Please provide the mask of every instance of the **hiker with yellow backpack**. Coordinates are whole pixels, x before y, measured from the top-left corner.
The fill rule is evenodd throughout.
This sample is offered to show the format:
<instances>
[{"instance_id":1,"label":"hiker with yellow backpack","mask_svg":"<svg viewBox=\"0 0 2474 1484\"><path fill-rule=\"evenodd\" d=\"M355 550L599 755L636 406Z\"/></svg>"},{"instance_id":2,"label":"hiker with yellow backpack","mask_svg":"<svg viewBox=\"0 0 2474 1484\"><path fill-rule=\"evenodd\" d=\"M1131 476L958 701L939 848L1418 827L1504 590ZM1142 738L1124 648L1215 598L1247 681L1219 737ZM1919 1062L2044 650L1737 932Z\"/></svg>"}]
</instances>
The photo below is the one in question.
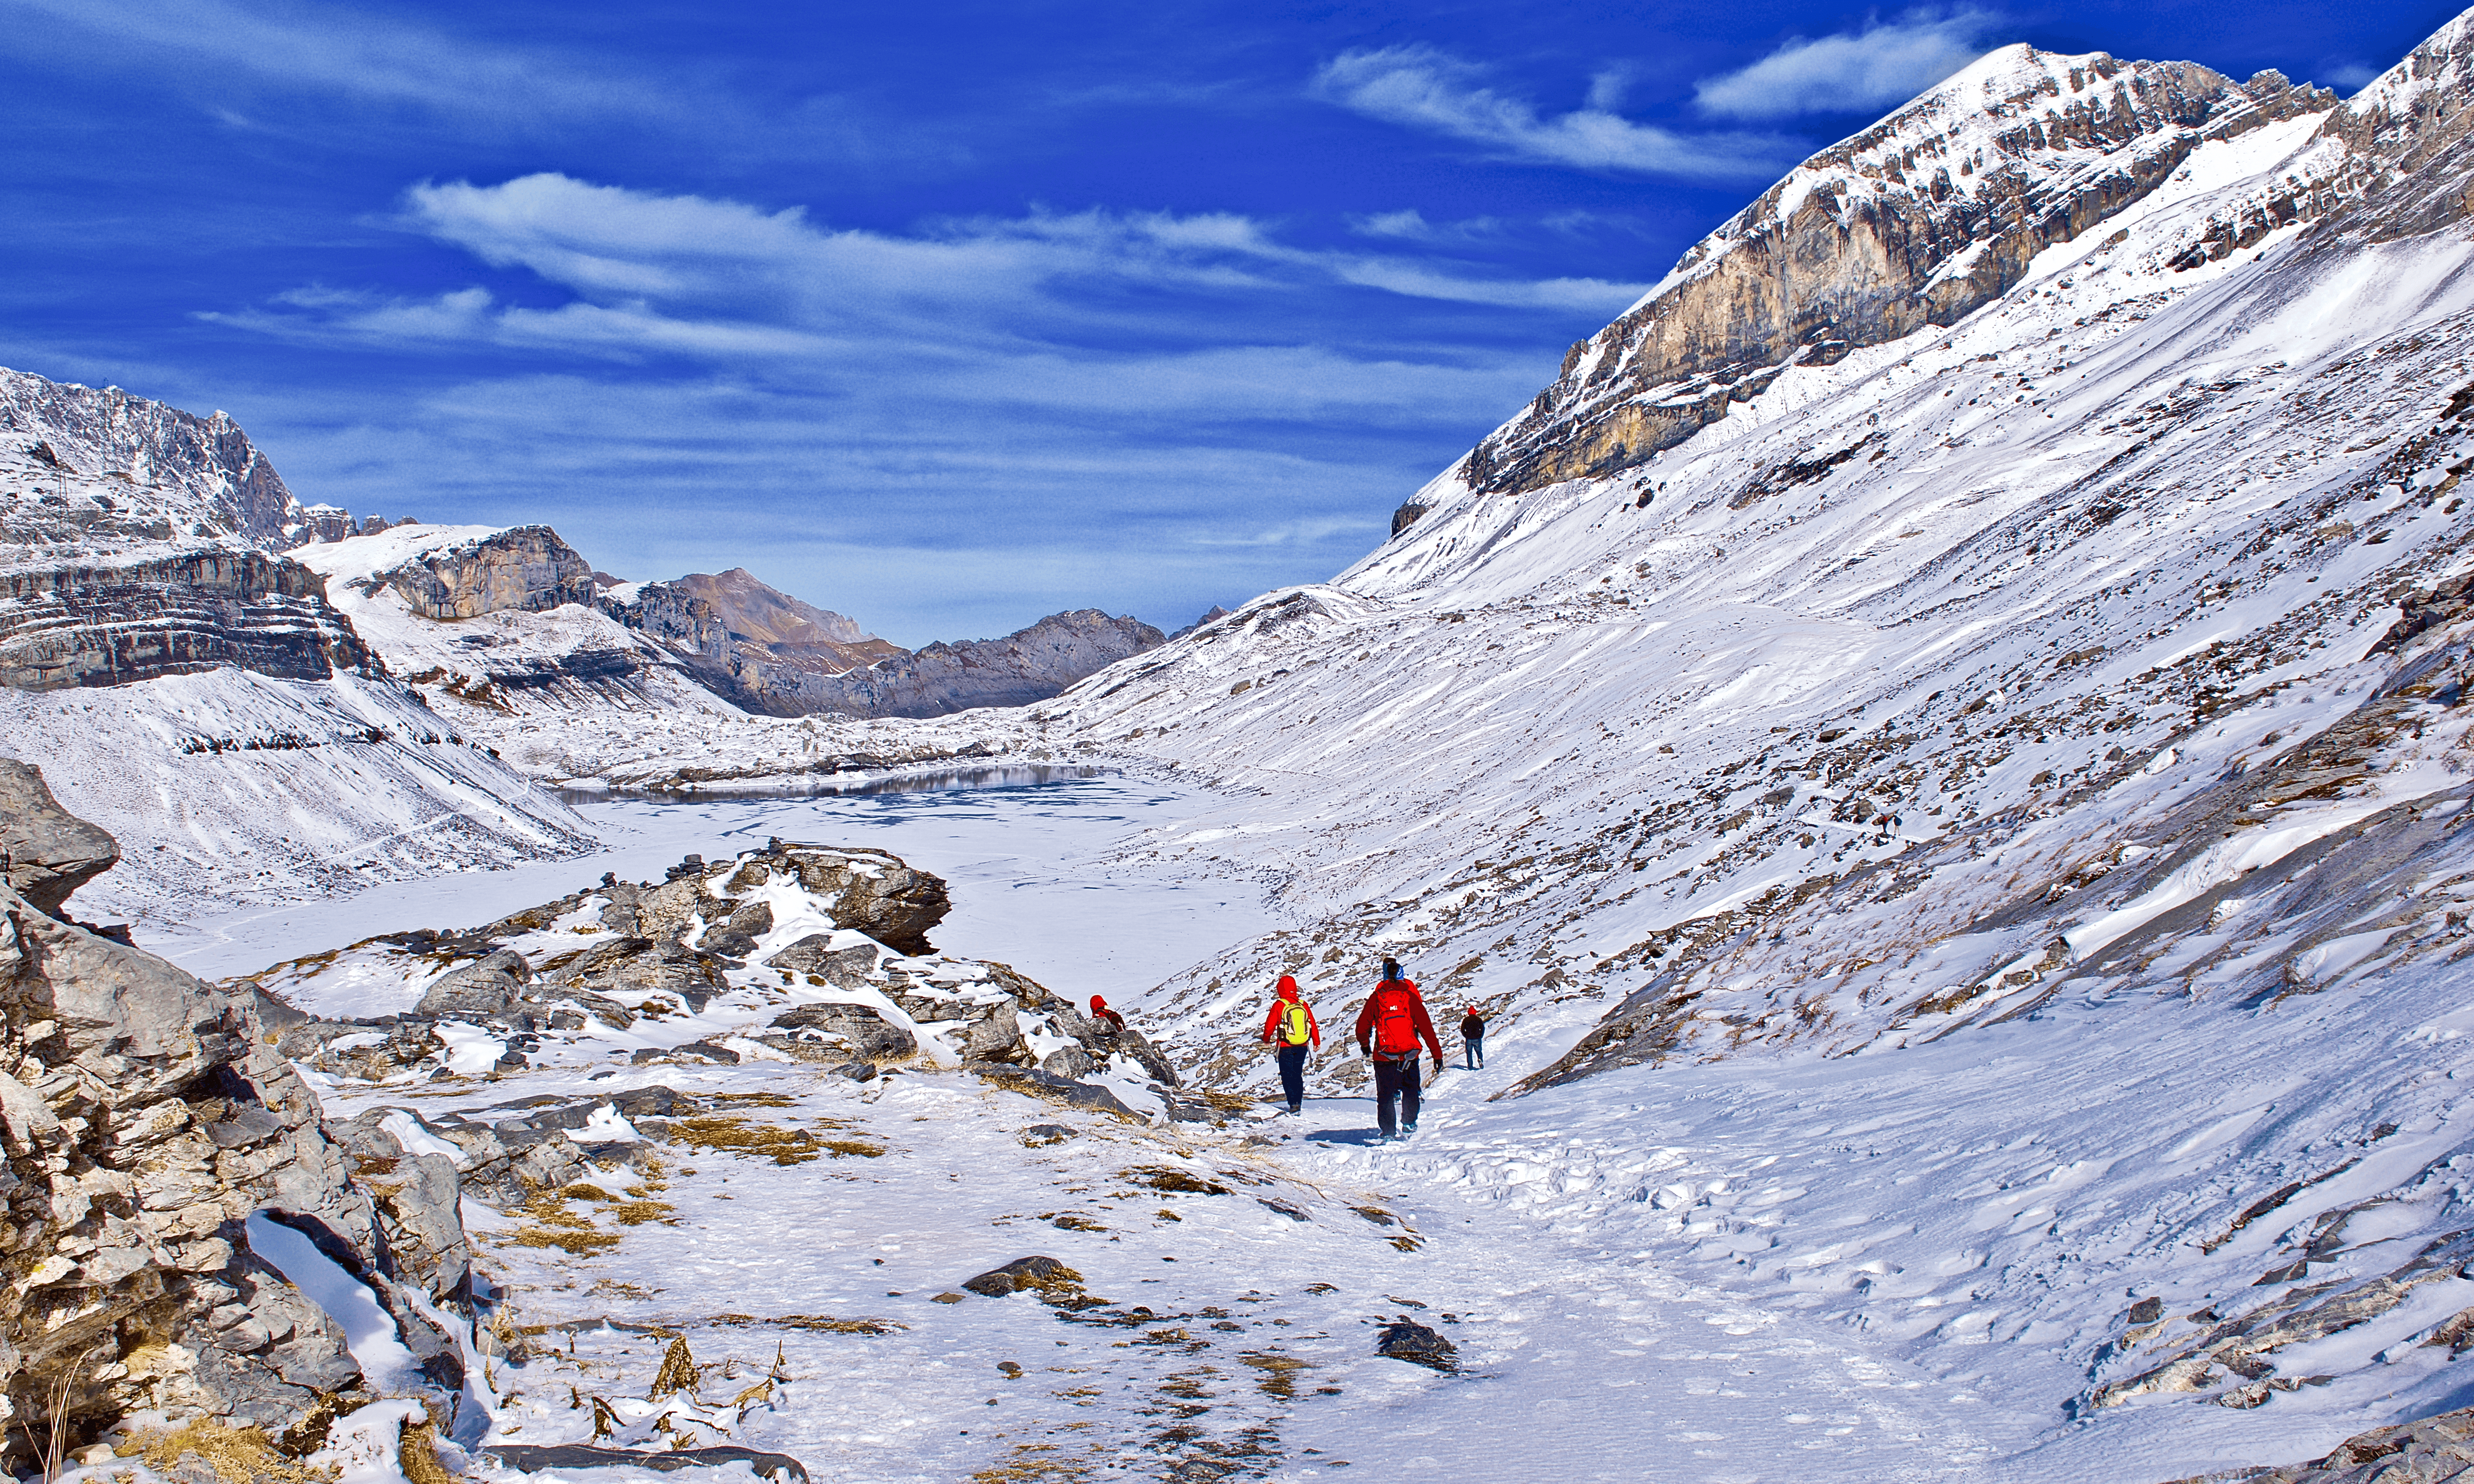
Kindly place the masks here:
<instances>
[{"instance_id":1,"label":"hiker with yellow backpack","mask_svg":"<svg viewBox=\"0 0 2474 1484\"><path fill-rule=\"evenodd\" d=\"M1279 1070L1290 1116L1301 1114L1304 1090L1304 1068L1310 1050L1320 1049L1320 1027L1311 1008L1303 1003L1295 977L1285 974L1278 979L1273 1002L1264 1027L1264 1041L1276 1046Z\"/></svg>"}]
</instances>

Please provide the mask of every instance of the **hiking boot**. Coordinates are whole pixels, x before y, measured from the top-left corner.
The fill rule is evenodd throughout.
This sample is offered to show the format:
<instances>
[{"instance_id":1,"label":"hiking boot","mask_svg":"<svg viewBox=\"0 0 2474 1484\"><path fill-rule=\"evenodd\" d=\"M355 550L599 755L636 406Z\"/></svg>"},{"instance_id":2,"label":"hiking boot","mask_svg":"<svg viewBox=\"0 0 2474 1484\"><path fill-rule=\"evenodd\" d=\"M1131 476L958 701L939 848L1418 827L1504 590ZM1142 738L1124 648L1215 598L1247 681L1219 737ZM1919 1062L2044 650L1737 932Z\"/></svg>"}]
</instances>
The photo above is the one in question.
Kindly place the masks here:
<instances>
[{"instance_id":1,"label":"hiking boot","mask_svg":"<svg viewBox=\"0 0 2474 1484\"><path fill-rule=\"evenodd\" d=\"M1404 1139L1417 1131L1417 1125L1413 1123L1405 1125L1399 1136Z\"/></svg>"}]
</instances>

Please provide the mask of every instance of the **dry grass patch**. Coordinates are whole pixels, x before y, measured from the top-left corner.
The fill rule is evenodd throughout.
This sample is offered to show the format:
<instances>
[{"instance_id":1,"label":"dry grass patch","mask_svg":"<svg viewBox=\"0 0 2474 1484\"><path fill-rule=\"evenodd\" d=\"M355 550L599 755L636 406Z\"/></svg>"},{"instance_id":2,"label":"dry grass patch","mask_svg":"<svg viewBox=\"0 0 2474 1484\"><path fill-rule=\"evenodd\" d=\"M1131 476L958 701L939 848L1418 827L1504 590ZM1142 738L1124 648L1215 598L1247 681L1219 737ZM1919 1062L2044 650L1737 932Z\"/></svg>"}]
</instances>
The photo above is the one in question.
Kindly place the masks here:
<instances>
[{"instance_id":1,"label":"dry grass patch","mask_svg":"<svg viewBox=\"0 0 2474 1484\"><path fill-rule=\"evenodd\" d=\"M1212 1195L1226 1195L1230 1193L1228 1187L1197 1176L1186 1170L1170 1166L1138 1166L1119 1172L1123 1178L1160 1192Z\"/></svg>"},{"instance_id":2,"label":"dry grass patch","mask_svg":"<svg viewBox=\"0 0 2474 1484\"><path fill-rule=\"evenodd\" d=\"M174 1431L140 1438L133 1446L115 1450L123 1456L137 1456L153 1471L169 1478L183 1456L192 1454L210 1469L220 1484L262 1484L266 1480L284 1484L327 1484L341 1475L336 1469L305 1465L286 1456L259 1426L237 1428L207 1419L198 1419Z\"/></svg>"},{"instance_id":3,"label":"dry grass patch","mask_svg":"<svg viewBox=\"0 0 2474 1484\"><path fill-rule=\"evenodd\" d=\"M727 1153L743 1157L765 1156L782 1166L810 1162L825 1155L874 1157L885 1154L884 1148L856 1140L828 1138L811 1131L753 1123L741 1115L715 1114L684 1119L672 1126L671 1138L693 1147Z\"/></svg>"},{"instance_id":4,"label":"dry grass patch","mask_svg":"<svg viewBox=\"0 0 2474 1484\"><path fill-rule=\"evenodd\" d=\"M590 1218L568 1210L563 1204L569 1192L543 1190L535 1194L518 1209L538 1225L521 1227L509 1240L518 1246L559 1249L578 1257L597 1254L620 1244L620 1235L597 1229Z\"/></svg>"}]
</instances>

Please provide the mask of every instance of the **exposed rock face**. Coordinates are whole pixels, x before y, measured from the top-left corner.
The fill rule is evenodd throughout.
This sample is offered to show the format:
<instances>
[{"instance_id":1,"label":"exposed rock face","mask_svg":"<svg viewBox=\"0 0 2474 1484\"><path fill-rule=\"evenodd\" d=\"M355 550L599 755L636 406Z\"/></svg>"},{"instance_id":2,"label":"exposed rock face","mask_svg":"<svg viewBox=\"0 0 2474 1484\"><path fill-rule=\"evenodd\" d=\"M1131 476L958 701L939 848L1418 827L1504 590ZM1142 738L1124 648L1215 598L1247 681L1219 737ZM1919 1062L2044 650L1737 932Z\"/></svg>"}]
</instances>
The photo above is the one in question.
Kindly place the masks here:
<instances>
[{"instance_id":1,"label":"exposed rock face","mask_svg":"<svg viewBox=\"0 0 2474 1484\"><path fill-rule=\"evenodd\" d=\"M381 668L345 618L327 603L323 579L290 559L219 547L110 565L0 568L0 685L36 691L115 684L232 666L289 679L326 679L341 669L381 673Z\"/></svg>"},{"instance_id":2,"label":"exposed rock face","mask_svg":"<svg viewBox=\"0 0 2474 1484\"><path fill-rule=\"evenodd\" d=\"M1468 455L1461 475L1473 490L1516 493L1572 478L1601 476L1645 461L1759 393L1789 364L1829 364L1855 348L1897 339L1926 325L1950 325L2017 284L2038 251L2074 236L2149 193L2203 143L2335 105L2335 96L2266 71L2240 85L2196 63L2122 62L2103 54L2054 56L2020 44L1991 54L1882 122L1807 161L1692 249L1648 297L1604 330L1571 347L1559 380Z\"/></svg>"},{"instance_id":3,"label":"exposed rock face","mask_svg":"<svg viewBox=\"0 0 2474 1484\"><path fill-rule=\"evenodd\" d=\"M1029 705L1050 697L1118 661L1167 643L1161 631L1129 617L1112 618L1096 609L1056 614L1004 639L932 645L910 655L831 679L803 683L795 693L802 711L834 712L861 717L934 717L977 707Z\"/></svg>"},{"instance_id":4,"label":"exposed rock face","mask_svg":"<svg viewBox=\"0 0 2474 1484\"><path fill-rule=\"evenodd\" d=\"M472 542L424 550L385 575L415 614L436 620L465 620L498 611L545 612L568 603L592 605L598 595L590 564L545 524L512 527Z\"/></svg>"},{"instance_id":5,"label":"exposed rock face","mask_svg":"<svg viewBox=\"0 0 2474 1484\"><path fill-rule=\"evenodd\" d=\"M603 611L667 648L697 682L746 710L761 714L797 716L817 709L800 700L800 688L909 651L864 633L854 620L809 604L764 584L740 568L718 575L691 574L676 581L625 586L599 598Z\"/></svg>"},{"instance_id":6,"label":"exposed rock face","mask_svg":"<svg viewBox=\"0 0 2474 1484\"><path fill-rule=\"evenodd\" d=\"M157 540L201 536L230 536L260 549L279 550L300 543L304 514L277 472L231 419L221 410L204 419L120 390L59 383L27 373L0 370L0 544L119 535Z\"/></svg>"},{"instance_id":7,"label":"exposed rock face","mask_svg":"<svg viewBox=\"0 0 2474 1484\"><path fill-rule=\"evenodd\" d=\"M0 1121L6 1124L6 1163L0 1181L10 1219L0 1230L0 1379L12 1416L48 1412L38 1399L64 1382L70 1441L79 1446L133 1409L282 1427L318 1419L350 1395L359 1375L340 1328L247 1247L246 1218L271 1210L368 1283L443 1384L461 1382L459 1348L414 1309L408 1294L457 1303L467 1285L451 1181L396 1185L375 1202L322 1130L316 1098L269 1044L251 1004L206 985L160 960L52 918L12 887L0 887L0 1010L8 1030L8 1063L0 1068ZM6 804L11 839L80 839L82 833L23 777ZM2 1448L14 1467L24 1433L12 1425Z\"/></svg>"},{"instance_id":8,"label":"exposed rock face","mask_svg":"<svg viewBox=\"0 0 2474 1484\"><path fill-rule=\"evenodd\" d=\"M837 674L906 653L900 646L867 634L855 620L813 606L767 586L741 568L716 575L692 573L667 585L708 604L737 648L770 667L800 673Z\"/></svg>"},{"instance_id":9,"label":"exposed rock face","mask_svg":"<svg viewBox=\"0 0 2474 1484\"><path fill-rule=\"evenodd\" d=\"M104 830L67 815L56 802L36 766L0 758L0 875L37 911L60 918L65 899L81 885L107 870L119 860L118 843Z\"/></svg>"},{"instance_id":10,"label":"exposed rock face","mask_svg":"<svg viewBox=\"0 0 2474 1484\"><path fill-rule=\"evenodd\" d=\"M2474 1409L2462 1409L2402 1424L2379 1428L2350 1438L2321 1458L2289 1468L2243 1472L2238 1475L2249 1484L2434 1484L2474 1475ZM2173 1484L2206 1484L2228 1474L2178 1480Z\"/></svg>"},{"instance_id":11,"label":"exposed rock face","mask_svg":"<svg viewBox=\"0 0 2474 1484\"><path fill-rule=\"evenodd\" d=\"M2382 241L2421 234L2462 219L2474 207L2474 110L2467 107L2474 90L2474 15L2460 15L2331 114L2320 131L2322 139L2344 147L2347 157L2338 192L2346 203L2327 223L2332 230Z\"/></svg>"}]
</instances>

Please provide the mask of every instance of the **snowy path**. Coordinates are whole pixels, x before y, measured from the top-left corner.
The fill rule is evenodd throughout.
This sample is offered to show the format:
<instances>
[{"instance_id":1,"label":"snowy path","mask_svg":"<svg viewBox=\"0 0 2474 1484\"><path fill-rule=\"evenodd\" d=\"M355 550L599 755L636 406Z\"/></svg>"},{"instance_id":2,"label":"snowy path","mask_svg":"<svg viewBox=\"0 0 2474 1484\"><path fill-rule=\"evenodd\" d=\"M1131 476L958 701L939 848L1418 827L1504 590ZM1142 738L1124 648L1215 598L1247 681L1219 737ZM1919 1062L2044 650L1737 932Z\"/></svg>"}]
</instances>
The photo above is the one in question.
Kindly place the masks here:
<instances>
[{"instance_id":1,"label":"snowy path","mask_svg":"<svg viewBox=\"0 0 2474 1484\"><path fill-rule=\"evenodd\" d=\"M1766 1480L1826 1474L1883 1480L1994 1478L1980 1467L1991 1451L1975 1427L1977 1398L1941 1393L1905 1366L1864 1350L1855 1335L1815 1332L1810 1319L1682 1279L1646 1251L1611 1249L1451 1187L1447 1177L1467 1155L1497 1149L1472 1101L1512 1081L1508 1073L1447 1071L1427 1105L1419 1132L1409 1145L1370 1146L1364 1141L1373 1107L1364 1099L1310 1100L1303 1118L1273 1125L1289 1137L1279 1162L1333 1180L1377 1184L1418 1218L1427 1238L1417 1288L1432 1307L1454 1311L1465 1375L1436 1384L1406 1376L1391 1391L1299 1418L1288 1436L1394 1477L1428 1469L1450 1480L1507 1475L1574 1479Z\"/></svg>"}]
</instances>

